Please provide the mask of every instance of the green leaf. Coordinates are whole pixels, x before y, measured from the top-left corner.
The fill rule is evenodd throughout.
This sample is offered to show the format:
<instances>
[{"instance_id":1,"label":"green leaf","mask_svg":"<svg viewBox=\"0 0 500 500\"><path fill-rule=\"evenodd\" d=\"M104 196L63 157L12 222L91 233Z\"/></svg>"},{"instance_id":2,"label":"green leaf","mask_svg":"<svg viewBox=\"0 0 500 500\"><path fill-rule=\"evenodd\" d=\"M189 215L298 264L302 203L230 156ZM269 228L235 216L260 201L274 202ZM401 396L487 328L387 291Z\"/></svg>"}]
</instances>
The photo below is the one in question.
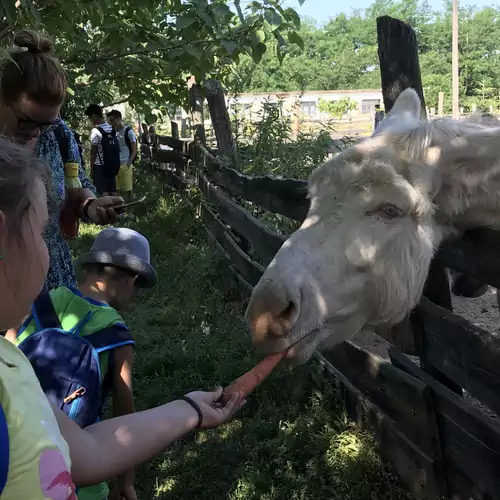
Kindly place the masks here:
<instances>
[{"instance_id":1,"label":"green leaf","mask_svg":"<svg viewBox=\"0 0 500 500\"><path fill-rule=\"evenodd\" d=\"M249 38L250 38L250 42L253 48L254 47L260 43L264 43L266 38L265 33L263 30L256 30L251 32Z\"/></svg>"},{"instance_id":2,"label":"green leaf","mask_svg":"<svg viewBox=\"0 0 500 500\"><path fill-rule=\"evenodd\" d=\"M291 8L287 8L284 12L284 15L285 19L293 23L296 27L296 28L300 28L301 24L301 20L299 15L298 14L295 10Z\"/></svg>"},{"instance_id":3,"label":"green leaf","mask_svg":"<svg viewBox=\"0 0 500 500\"><path fill-rule=\"evenodd\" d=\"M230 55L234 53L238 47L238 45L234 42L230 40L223 40L222 39L221 44L226 50Z\"/></svg>"},{"instance_id":4,"label":"green leaf","mask_svg":"<svg viewBox=\"0 0 500 500\"><path fill-rule=\"evenodd\" d=\"M75 92L72 88L68 86L67 88L67 92L70 96L74 96L75 94Z\"/></svg>"},{"instance_id":5,"label":"green leaf","mask_svg":"<svg viewBox=\"0 0 500 500\"><path fill-rule=\"evenodd\" d=\"M256 46L252 51L252 57L255 63L259 63L262 59L263 56L267 49L266 45L262 43L260 43L256 45Z\"/></svg>"},{"instance_id":6,"label":"green leaf","mask_svg":"<svg viewBox=\"0 0 500 500\"><path fill-rule=\"evenodd\" d=\"M304 49L304 41L296 31L292 31L288 33L288 40L291 44L295 44L301 48L303 51Z\"/></svg>"},{"instance_id":7,"label":"green leaf","mask_svg":"<svg viewBox=\"0 0 500 500\"><path fill-rule=\"evenodd\" d=\"M279 31L277 31L277 30L273 32L274 35L277 40L279 47L285 46L286 45L286 41L285 40Z\"/></svg>"},{"instance_id":8,"label":"green leaf","mask_svg":"<svg viewBox=\"0 0 500 500\"><path fill-rule=\"evenodd\" d=\"M176 22L176 27L179 29L184 29L192 25L196 20L195 18L189 15L186 15L181 17L177 17Z\"/></svg>"},{"instance_id":9,"label":"green leaf","mask_svg":"<svg viewBox=\"0 0 500 500\"><path fill-rule=\"evenodd\" d=\"M220 22L227 16L230 15L232 16L233 14L231 10L226 4L216 3L217 4L212 4L211 7L213 13L216 19Z\"/></svg>"},{"instance_id":10,"label":"green leaf","mask_svg":"<svg viewBox=\"0 0 500 500\"><path fill-rule=\"evenodd\" d=\"M201 50L196 46L191 44L188 44L185 48L188 53L193 56L199 59L200 57L201 59L202 54Z\"/></svg>"},{"instance_id":11,"label":"green leaf","mask_svg":"<svg viewBox=\"0 0 500 500\"><path fill-rule=\"evenodd\" d=\"M272 9L268 8L265 12L264 16L266 20L273 29L279 28L282 24L283 23L283 19L282 17L279 13Z\"/></svg>"}]
</instances>

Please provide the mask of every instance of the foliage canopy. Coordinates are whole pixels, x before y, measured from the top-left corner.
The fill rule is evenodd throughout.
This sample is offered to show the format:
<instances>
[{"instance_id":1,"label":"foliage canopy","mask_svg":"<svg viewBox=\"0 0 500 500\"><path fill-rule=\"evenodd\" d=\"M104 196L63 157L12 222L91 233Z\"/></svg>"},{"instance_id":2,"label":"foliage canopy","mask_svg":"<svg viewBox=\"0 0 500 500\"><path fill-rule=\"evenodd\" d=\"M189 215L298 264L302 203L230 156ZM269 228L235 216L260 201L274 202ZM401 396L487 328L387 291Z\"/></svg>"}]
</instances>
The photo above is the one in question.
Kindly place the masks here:
<instances>
[{"instance_id":1,"label":"foliage canopy","mask_svg":"<svg viewBox=\"0 0 500 500\"><path fill-rule=\"evenodd\" d=\"M1 0L0 42L4 49L9 45L14 31L22 27L32 27L45 32L55 41L56 51L68 72L75 103L82 107L98 97L105 106L117 101L126 102L144 112L147 120L152 121L151 113L158 114L160 105L167 103L182 104L186 97L186 79L193 74L199 83L208 77L225 80L242 55L246 54L257 63L272 45L280 58L286 45L303 43L296 31L300 26L300 18L292 8L282 8L280 0L253 0L243 9L239 0L116 0L13 0Z\"/></svg>"}]
</instances>

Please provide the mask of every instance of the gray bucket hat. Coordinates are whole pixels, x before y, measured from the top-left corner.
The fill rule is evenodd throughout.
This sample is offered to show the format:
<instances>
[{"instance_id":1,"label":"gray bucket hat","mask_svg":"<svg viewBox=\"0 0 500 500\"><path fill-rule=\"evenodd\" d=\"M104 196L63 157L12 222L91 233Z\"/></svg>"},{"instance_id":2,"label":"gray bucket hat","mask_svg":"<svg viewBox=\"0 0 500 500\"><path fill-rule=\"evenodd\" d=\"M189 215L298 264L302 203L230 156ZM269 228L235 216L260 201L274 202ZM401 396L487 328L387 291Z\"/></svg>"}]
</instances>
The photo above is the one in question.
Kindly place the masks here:
<instances>
[{"instance_id":1,"label":"gray bucket hat","mask_svg":"<svg viewBox=\"0 0 500 500\"><path fill-rule=\"evenodd\" d=\"M106 228L98 234L89 252L77 259L76 264L80 266L87 264L101 264L110 265L137 273L140 278L138 285L145 288L149 288L155 286L157 282L157 274L154 268L150 264L150 249L148 240L138 232L128 228Z\"/></svg>"}]
</instances>

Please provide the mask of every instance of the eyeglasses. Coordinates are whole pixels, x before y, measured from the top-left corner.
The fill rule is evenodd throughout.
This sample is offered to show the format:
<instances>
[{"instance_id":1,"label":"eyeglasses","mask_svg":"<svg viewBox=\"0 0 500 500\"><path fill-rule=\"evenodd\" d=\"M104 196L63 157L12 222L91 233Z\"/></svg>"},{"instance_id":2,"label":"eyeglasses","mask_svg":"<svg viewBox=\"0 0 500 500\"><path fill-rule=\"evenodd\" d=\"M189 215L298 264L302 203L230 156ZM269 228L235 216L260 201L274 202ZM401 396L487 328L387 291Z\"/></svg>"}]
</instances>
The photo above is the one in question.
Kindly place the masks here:
<instances>
[{"instance_id":1,"label":"eyeglasses","mask_svg":"<svg viewBox=\"0 0 500 500\"><path fill-rule=\"evenodd\" d=\"M40 133L49 132L55 130L59 126L60 122L59 118L51 122L44 122L33 119L27 116L19 116L15 109L11 106L12 111L18 122L17 126L18 130L23 131L30 132L38 128L40 129Z\"/></svg>"}]
</instances>

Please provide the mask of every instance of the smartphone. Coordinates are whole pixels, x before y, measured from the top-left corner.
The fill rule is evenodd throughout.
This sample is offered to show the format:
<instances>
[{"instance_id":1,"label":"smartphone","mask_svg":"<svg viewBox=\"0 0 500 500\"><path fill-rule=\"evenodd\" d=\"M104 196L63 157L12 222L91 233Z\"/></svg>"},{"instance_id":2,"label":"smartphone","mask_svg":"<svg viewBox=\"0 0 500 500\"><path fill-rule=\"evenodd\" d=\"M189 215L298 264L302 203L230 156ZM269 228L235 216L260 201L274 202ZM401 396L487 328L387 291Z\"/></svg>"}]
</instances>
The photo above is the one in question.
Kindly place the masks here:
<instances>
[{"instance_id":1,"label":"smartphone","mask_svg":"<svg viewBox=\"0 0 500 500\"><path fill-rule=\"evenodd\" d=\"M144 202L146 198L146 196L144 196L140 198L131 202L120 205L116 205L112 207L115 210L122 210L130 207Z\"/></svg>"}]
</instances>

